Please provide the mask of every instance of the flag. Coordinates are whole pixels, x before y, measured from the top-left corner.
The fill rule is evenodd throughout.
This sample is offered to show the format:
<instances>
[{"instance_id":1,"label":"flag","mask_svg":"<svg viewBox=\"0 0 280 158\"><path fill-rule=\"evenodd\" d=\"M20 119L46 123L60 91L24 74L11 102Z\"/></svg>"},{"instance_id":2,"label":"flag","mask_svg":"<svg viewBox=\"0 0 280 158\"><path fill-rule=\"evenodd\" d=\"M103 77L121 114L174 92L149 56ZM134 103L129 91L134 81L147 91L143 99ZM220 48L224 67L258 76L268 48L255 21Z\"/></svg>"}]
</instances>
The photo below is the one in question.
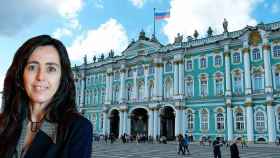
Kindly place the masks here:
<instances>
[{"instance_id":1,"label":"flag","mask_svg":"<svg viewBox=\"0 0 280 158\"><path fill-rule=\"evenodd\" d=\"M168 11L164 12L155 12L155 19L157 20L166 19L164 18L169 18L170 16L170 12Z\"/></svg>"}]
</instances>

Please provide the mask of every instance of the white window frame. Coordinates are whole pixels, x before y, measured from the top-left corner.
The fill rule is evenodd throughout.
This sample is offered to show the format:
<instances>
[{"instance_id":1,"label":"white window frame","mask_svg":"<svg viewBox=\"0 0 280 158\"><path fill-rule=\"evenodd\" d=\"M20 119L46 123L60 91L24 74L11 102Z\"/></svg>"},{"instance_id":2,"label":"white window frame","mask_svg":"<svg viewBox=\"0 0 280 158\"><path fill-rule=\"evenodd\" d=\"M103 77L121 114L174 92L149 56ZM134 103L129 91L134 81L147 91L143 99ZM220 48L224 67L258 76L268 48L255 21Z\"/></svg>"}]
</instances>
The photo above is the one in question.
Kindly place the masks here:
<instances>
[{"instance_id":1,"label":"white window frame","mask_svg":"<svg viewBox=\"0 0 280 158\"><path fill-rule=\"evenodd\" d=\"M264 110L257 109L254 113L254 123L255 127L254 125L255 131L261 132L265 132L267 130L267 126L266 122L267 118L266 116L266 112L262 111ZM263 119L264 126L265 127L261 130L257 128L257 113L259 112L263 113L264 121Z\"/></svg>"},{"instance_id":2,"label":"white window frame","mask_svg":"<svg viewBox=\"0 0 280 158\"><path fill-rule=\"evenodd\" d=\"M216 112L215 117L215 129L218 131L224 131L225 129L225 113L223 112ZM223 116L223 121L218 121L218 114L222 114ZM223 129L218 129L218 123L222 123L223 125Z\"/></svg>"},{"instance_id":3,"label":"white window frame","mask_svg":"<svg viewBox=\"0 0 280 158\"><path fill-rule=\"evenodd\" d=\"M204 108L200 110L200 130L204 132L207 131L209 131L209 110L205 108ZM202 119L203 119L202 114L203 110L206 110L207 112L207 124L206 122L207 126L207 129L203 129L202 126L202 122L203 124Z\"/></svg>"},{"instance_id":4,"label":"white window frame","mask_svg":"<svg viewBox=\"0 0 280 158\"><path fill-rule=\"evenodd\" d=\"M217 68L220 67L224 66L223 65L223 55L219 53L217 55L216 53L213 57L213 66ZM221 62L220 60L220 65L216 65L216 57L219 56L220 56Z\"/></svg>"},{"instance_id":5,"label":"white window frame","mask_svg":"<svg viewBox=\"0 0 280 158\"><path fill-rule=\"evenodd\" d=\"M185 71L187 71L188 72L193 70L194 64L193 59L191 58L187 58L185 61ZM188 62L190 61L192 66L191 65L191 69L188 69Z\"/></svg>"},{"instance_id":6,"label":"white window frame","mask_svg":"<svg viewBox=\"0 0 280 158\"><path fill-rule=\"evenodd\" d=\"M243 121L242 120L243 126L244 128L240 130L241 129L237 129L237 119L236 114L237 116L236 108L234 111L234 130L240 132L244 132L246 129L246 120L245 116L246 118L245 114L245 110L241 108L242 111Z\"/></svg>"},{"instance_id":7,"label":"white window frame","mask_svg":"<svg viewBox=\"0 0 280 158\"><path fill-rule=\"evenodd\" d=\"M199 96L202 97L207 97L209 94L209 79L208 74L204 74L206 77L207 84L206 87L206 95L202 95L202 93L201 89L202 91L201 87L202 89L201 84L201 78L203 74L200 74L199 77Z\"/></svg>"},{"instance_id":8,"label":"white window frame","mask_svg":"<svg viewBox=\"0 0 280 158\"><path fill-rule=\"evenodd\" d=\"M256 47L251 47L250 50L251 61L253 62L257 62L262 60L263 58L262 47L260 46L254 46ZM254 49L259 49L260 57L259 59L254 59L253 54L253 50L256 50Z\"/></svg>"},{"instance_id":9,"label":"white window frame","mask_svg":"<svg viewBox=\"0 0 280 158\"><path fill-rule=\"evenodd\" d=\"M244 83L243 75L243 71L241 69L234 69L234 71L233 69L231 73L232 75L231 81L232 89L233 94L238 94L241 95L243 92L244 94L244 85L243 81ZM241 82L240 80L241 84L241 93L239 94L239 93L235 92L234 88L235 90L234 85L236 85L234 81L235 73L236 70L238 70L240 73Z\"/></svg>"},{"instance_id":10,"label":"white window frame","mask_svg":"<svg viewBox=\"0 0 280 158\"><path fill-rule=\"evenodd\" d=\"M201 70L207 69L208 65L208 57L206 56L201 56L199 59L199 69L203 69ZM205 58L205 67L201 67L201 59L202 59Z\"/></svg>"},{"instance_id":11,"label":"white window frame","mask_svg":"<svg viewBox=\"0 0 280 158\"><path fill-rule=\"evenodd\" d=\"M213 77L214 78L213 82L214 82L213 86L214 84L214 92L215 96L223 96L225 92L224 89L224 77L222 72L216 72ZM223 80L221 81L222 89L222 94L218 95L217 92L217 87L216 82L217 84L216 80L218 79L219 79ZM217 78L217 74L220 73L221 75L221 77L219 78Z\"/></svg>"},{"instance_id":12,"label":"white window frame","mask_svg":"<svg viewBox=\"0 0 280 158\"><path fill-rule=\"evenodd\" d=\"M185 96L188 97L193 97L194 95L194 81L192 76L187 76L185 80ZM190 78L192 83L191 87L191 91L192 89L191 95L188 95L188 88L187 84L189 80L188 79Z\"/></svg>"},{"instance_id":13,"label":"white window frame","mask_svg":"<svg viewBox=\"0 0 280 158\"><path fill-rule=\"evenodd\" d=\"M278 46L278 47L280 47L280 44L272 44L272 47L271 47L272 49L271 50L272 51L272 57L273 59L280 59L280 54L279 54L279 56L274 56L274 47ZM279 53L280 53L280 52Z\"/></svg>"},{"instance_id":14,"label":"white window frame","mask_svg":"<svg viewBox=\"0 0 280 158\"><path fill-rule=\"evenodd\" d=\"M195 129L195 111L191 109L187 109L185 115L186 113L185 117L186 115L186 126L189 132L190 131L194 131ZM189 121L188 117L189 119L188 115L189 117L189 111L191 111L192 119L192 120L190 123ZM189 124L192 124L193 128L191 129L189 128Z\"/></svg>"},{"instance_id":15,"label":"white window frame","mask_svg":"<svg viewBox=\"0 0 280 158\"><path fill-rule=\"evenodd\" d=\"M238 65L242 63L242 54L240 50L234 50L233 52L232 50L231 60L231 64L236 65ZM239 58L240 58L239 62L236 62L235 64L234 59L234 54L237 53L239 54Z\"/></svg>"}]
</instances>

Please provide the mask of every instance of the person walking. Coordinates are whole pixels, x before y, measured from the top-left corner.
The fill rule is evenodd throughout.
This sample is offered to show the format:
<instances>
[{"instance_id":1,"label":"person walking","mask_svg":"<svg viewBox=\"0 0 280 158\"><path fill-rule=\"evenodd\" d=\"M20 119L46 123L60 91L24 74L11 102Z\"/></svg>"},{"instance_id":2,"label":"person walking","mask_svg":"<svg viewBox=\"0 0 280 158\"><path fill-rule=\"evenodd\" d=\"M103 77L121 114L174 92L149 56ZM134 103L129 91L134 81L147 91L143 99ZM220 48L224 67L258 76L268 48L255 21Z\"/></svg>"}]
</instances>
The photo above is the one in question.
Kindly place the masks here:
<instances>
[{"instance_id":1,"label":"person walking","mask_svg":"<svg viewBox=\"0 0 280 158\"><path fill-rule=\"evenodd\" d=\"M221 141L220 143L220 139L218 136L215 141L214 140L212 145L213 147L214 158L221 158L221 152L220 148L222 145Z\"/></svg>"},{"instance_id":2,"label":"person walking","mask_svg":"<svg viewBox=\"0 0 280 158\"><path fill-rule=\"evenodd\" d=\"M184 155L185 155L184 146L184 139L182 135L183 134L179 134L178 137L178 152L177 152L179 156L180 152Z\"/></svg>"},{"instance_id":3,"label":"person walking","mask_svg":"<svg viewBox=\"0 0 280 158\"><path fill-rule=\"evenodd\" d=\"M190 143L189 138L187 134L185 134L184 143L184 154L187 150L188 154L189 155L190 155L189 146Z\"/></svg>"},{"instance_id":4,"label":"person walking","mask_svg":"<svg viewBox=\"0 0 280 158\"><path fill-rule=\"evenodd\" d=\"M240 143L240 139L236 139L235 141L230 147L231 158L240 158L239 154L239 150L237 144L238 144Z\"/></svg>"}]
</instances>

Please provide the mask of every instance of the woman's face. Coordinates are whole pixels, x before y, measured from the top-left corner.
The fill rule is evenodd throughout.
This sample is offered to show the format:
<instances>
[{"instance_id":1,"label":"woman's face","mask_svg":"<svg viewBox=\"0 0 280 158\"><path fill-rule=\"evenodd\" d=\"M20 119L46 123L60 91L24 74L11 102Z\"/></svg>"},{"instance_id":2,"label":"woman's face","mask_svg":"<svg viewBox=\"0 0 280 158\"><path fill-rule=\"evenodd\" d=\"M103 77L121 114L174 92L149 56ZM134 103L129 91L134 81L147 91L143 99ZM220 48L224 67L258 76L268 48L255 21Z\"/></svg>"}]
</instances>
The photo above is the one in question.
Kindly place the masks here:
<instances>
[{"instance_id":1,"label":"woman's face","mask_svg":"<svg viewBox=\"0 0 280 158\"><path fill-rule=\"evenodd\" d=\"M29 98L29 102L34 105L37 104L42 104L46 105L49 103L56 92L60 84L61 74L61 65L59 56L58 52L56 48L50 45L46 45L48 46L40 46L35 49L29 58L25 67L23 76L24 86L26 92Z\"/></svg>"}]
</instances>

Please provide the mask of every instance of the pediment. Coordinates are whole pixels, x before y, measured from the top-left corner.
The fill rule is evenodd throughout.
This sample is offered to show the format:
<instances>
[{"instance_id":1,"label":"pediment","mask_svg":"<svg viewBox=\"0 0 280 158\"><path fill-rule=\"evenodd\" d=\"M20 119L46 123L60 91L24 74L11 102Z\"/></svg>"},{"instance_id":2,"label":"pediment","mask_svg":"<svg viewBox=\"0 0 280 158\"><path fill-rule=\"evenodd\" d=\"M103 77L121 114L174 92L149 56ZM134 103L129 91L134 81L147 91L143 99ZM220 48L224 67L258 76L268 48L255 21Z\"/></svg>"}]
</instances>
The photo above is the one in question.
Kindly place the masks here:
<instances>
[{"instance_id":1,"label":"pediment","mask_svg":"<svg viewBox=\"0 0 280 158\"><path fill-rule=\"evenodd\" d=\"M148 54L154 52L160 48L161 48L161 44L156 42L154 42L143 40L138 40L138 41L130 43L130 45L122 52L122 56L123 55L130 57L132 56L143 55Z\"/></svg>"}]
</instances>

